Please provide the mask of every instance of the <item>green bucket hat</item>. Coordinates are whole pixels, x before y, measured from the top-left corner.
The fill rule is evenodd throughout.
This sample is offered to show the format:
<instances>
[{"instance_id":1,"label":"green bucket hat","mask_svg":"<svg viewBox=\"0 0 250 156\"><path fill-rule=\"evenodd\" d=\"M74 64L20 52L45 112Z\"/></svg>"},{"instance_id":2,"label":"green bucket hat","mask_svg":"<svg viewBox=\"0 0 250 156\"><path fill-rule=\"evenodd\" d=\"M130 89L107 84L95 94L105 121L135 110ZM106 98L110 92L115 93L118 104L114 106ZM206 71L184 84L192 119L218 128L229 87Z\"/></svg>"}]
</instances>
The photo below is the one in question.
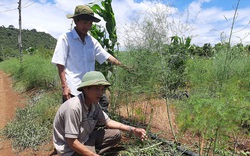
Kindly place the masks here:
<instances>
[{"instance_id":1,"label":"green bucket hat","mask_svg":"<svg viewBox=\"0 0 250 156\"><path fill-rule=\"evenodd\" d=\"M81 19L95 22L99 22L102 21L94 16L94 12L89 6L85 5L79 5L77 6L76 6L74 14L67 14L66 16L68 19L76 17L79 17Z\"/></svg>"},{"instance_id":2,"label":"green bucket hat","mask_svg":"<svg viewBox=\"0 0 250 156\"><path fill-rule=\"evenodd\" d=\"M111 85L106 79L102 73L98 71L92 71L88 72L84 75L82 79L82 83L78 86L77 90L80 91L82 91L82 88L88 86L100 85L105 86L109 86Z\"/></svg>"}]
</instances>

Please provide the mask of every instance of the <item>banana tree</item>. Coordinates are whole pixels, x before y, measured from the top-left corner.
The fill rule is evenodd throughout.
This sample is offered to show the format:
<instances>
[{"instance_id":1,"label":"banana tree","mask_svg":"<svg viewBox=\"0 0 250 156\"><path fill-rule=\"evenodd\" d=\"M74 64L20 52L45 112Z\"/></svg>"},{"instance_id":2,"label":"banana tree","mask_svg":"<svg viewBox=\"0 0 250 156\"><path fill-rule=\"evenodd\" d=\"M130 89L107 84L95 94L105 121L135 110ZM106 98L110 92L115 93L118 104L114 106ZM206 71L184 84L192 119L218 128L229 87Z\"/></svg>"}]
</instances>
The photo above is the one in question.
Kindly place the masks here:
<instances>
[{"instance_id":1,"label":"banana tree","mask_svg":"<svg viewBox=\"0 0 250 156\"><path fill-rule=\"evenodd\" d=\"M111 3L112 3L112 0L105 0L101 2L101 6L97 4L92 4L91 7L96 14L97 14L104 19L103 20L106 22L106 29L108 33L108 37L110 38L106 38L104 35L103 37L101 43L107 50L111 55L114 55L114 48L117 42L116 25L115 17L114 14ZM97 36L103 31L100 29L93 29L91 32L95 38L99 38L101 36ZM98 33L95 31L99 31Z\"/></svg>"},{"instance_id":2,"label":"banana tree","mask_svg":"<svg viewBox=\"0 0 250 156\"><path fill-rule=\"evenodd\" d=\"M106 24L105 28L101 27L103 26L95 25L93 26L91 31L90 32L94 38L95 37L98 40L103 47L104 48L112 55L117 58L116 54L115 53L115 46L117 43L116 24L115 18L111 3L112 3L112 0L103 0L102 2L101 0L101 5L90 3L89 5L95 13L102 17ZM115 81L114 70L113 66L109 63L107 62L106 64L102 65L96 64L96 69L103 72L106 77L110 82L114 82ZM114 95L114 88L109 89L109 90L111 94L111 100L112 106L111 110L115 113L116 103L116 98ZM108 35L106 35L106 32L108 32Z\"/></svg>"}]
</instances>

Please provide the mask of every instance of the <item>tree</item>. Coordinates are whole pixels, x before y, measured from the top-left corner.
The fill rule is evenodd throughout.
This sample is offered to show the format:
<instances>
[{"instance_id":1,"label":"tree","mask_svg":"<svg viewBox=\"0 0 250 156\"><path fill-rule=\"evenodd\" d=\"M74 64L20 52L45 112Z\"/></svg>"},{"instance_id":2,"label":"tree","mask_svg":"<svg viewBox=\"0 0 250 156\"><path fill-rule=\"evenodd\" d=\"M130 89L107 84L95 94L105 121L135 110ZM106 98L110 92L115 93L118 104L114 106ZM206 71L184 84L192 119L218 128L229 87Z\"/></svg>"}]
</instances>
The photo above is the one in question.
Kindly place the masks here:
<instances>
[{"instance_id":1,"label":"tree","mask_svg":"<svg viewBox=\"0 0 250 156\"><path fill-rule=\"evenodd\" d=\"M10 26L7 28L11 29L15 29L16 28L12 25L8 25Z\"/></svg>"},{"instance_id":2,"label":"tree","mask_svg":"<svg viewBox=\"0 0 250 156\"><path fill-rule=\"evenodd\" d=\"M90 31L93 36L94 37L98 40L103 47L103 48L107 49L107 52L116 57L115 49L114 49L117 42L116 25L115 17L114 14L111 3L112 3L112 0L103 0L105 1L101 1L101 6L97 4L89 3L90 7L92 8L94 12L103 18L106 23L106 26L103 30L103 27L95 25L93 26L91 31ZM109 74L110 72L112 77L113 68L111 64L109 63L108 63L101 66L98 64L96 64L96 68L97 70L101 70L104 74L106 76L108 76L108 72ZM106 30L108 33L108 35L107 36L106 34ZM107 78L110 79L110 76Z\"/></svg>"}]
</instances>

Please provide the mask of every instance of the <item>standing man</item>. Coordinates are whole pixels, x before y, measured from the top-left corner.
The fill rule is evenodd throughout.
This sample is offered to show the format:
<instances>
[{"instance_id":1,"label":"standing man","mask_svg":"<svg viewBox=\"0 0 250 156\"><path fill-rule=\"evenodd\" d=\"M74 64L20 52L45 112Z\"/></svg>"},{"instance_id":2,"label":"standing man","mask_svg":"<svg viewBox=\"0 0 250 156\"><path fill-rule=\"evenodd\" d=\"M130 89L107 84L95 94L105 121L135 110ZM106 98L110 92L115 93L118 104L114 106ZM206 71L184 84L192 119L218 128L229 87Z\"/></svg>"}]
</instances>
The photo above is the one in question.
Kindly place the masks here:
<instances>
[{"instance_id":1,"label":"standing man","mask_svg":"<svg viewBox=\"0 0 250 156\"><path fill-rule=\"evenodd\" d=\"M132 127L113 120L109 118L107 114L103 111L98 103L106 88L111 85L105 78L101 72L95 71L90 71L83 76L82 83L78 86L77 90L82 92L81 94L68 100L60 106L55 116L53 124L53 143L56 149L58 154L64 156L98 156L101 154L105 154L109 149L117 144L121 139L121 132L120 130L129 132L140 138L142 141L147 139L146 131L141 128ZM104 125L108 128L95 129L96 125Z\"/></svg>"},{"instance_id":2,"label":"standing man","mask_svg":"<svg viewBox=\"0 0 250 156\"><path fill-rule=\"evenodd\" d=\"M106 51L103 48L97 40L88 33L92 26L92 22L98 22L101 20L94 16L93 10L89 7L85 5L76 6L75 11L73 15L67 15L67 18L73 18L75 25L74 29L71 31L61 35L58 39L56 47L52 59L52 63L56 65L58 69L59 76L61 81L61 86L63 90L63 102L67 100L72 97L76 96L81 93L77 90L77 86L81 83L82 76L87 72L95 70L95 61L101 64L105 62L106 60L113 64L117 65L121 65L121 62L119 61Z\"/></svg>"}]
</instances>

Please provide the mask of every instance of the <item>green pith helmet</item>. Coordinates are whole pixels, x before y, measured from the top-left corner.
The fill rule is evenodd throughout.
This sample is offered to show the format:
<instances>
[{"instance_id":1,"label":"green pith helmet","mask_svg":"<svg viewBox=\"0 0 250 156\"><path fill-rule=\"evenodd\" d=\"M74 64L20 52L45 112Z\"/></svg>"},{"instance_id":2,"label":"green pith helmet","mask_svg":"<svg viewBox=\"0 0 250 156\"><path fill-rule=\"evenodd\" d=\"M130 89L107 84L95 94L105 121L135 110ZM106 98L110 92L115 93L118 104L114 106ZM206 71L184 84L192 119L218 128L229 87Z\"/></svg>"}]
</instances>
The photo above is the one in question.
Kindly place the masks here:
<instances>
[{"instance_id":1,"label":"green pith helmet","mask_svg":"<svg viewBox=\"0 0 250 156\"><path fill-rule=\"evenodd\" d=\"M94 16L94 12L89 6L85 5L79 5L77 6L76 6L74 14L69 14L65 16L68 18L73 18L77 17L81 19L95 22L100 22L100 19L99 19Z\"/></svg>"},{"instance_id":2,"label":"green pith helmet","mask_svg":"<svg viewBox=\"0 0 250 156\"><path fill-rule=\"evenodd\" d=\"M77 90L80 91L82 91L82 88L88 86L100 85L105 86L109 86L111 85L106 79L102 73L98 71L92 71L88 72L84 75L82 79L82 83L78 86Z\"/></svg>"}]
</instances>

